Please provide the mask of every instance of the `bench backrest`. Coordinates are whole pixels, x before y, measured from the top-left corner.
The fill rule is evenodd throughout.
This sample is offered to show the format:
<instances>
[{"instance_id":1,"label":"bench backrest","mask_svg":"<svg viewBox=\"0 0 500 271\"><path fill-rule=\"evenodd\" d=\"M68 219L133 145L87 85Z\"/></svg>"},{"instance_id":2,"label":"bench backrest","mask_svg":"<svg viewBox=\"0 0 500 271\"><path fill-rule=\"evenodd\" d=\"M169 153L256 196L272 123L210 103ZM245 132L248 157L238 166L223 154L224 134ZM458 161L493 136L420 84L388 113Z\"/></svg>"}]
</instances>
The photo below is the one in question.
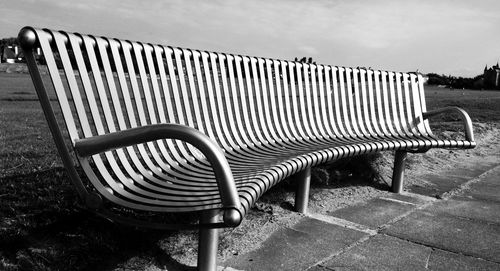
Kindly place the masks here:
<instances>
[{"instance_id":1,"label":"bench backrest","mask_svg":"<svg viewBox=\"0 0 500 271\"><path fill-rule=\"evenodd\" d=\"M425 108L422 75L301 63L289 61L208 52L55 31L37 29L36 32L48 67L70 136L72 140L134 127L158 123L178 123L195 127L217 141L222 148L230 149L241 145L245 138L253 142L265 142L277 140L331 136L339 137L400 136L429 133L425 122L414 122L420 119Z\"/></svg>"}]
</instances>

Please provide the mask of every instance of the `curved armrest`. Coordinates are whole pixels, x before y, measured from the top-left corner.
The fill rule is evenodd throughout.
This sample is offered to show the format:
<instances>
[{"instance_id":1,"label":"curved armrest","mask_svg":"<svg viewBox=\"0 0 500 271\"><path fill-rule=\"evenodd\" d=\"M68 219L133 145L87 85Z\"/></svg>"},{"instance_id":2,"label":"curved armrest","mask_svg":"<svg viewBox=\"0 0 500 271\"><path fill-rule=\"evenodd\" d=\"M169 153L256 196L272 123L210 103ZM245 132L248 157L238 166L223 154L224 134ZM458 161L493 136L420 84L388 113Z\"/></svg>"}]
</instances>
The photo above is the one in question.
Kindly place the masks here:
<instances>
[{"instance_id":1,"label":"curved armrest","mask_svg":"<svg viewBox=\"0 0 500 271\"><path fill-rule=\"evenodd\" d=\"M224 210L223 220L226 225L231 227L239 225L242 219L240 208L241 207L232 172L226 159L221 149L208 136L193 128L186 126L175 124L155 124L155 125L133 128L108 134L96 136L75 141L75 147L77 154L83 157L115 149L162 139L174 139L184 141L199 149L206 157L213 168Z\"/></svg>"},{"instance_id":2,"label":"curved armrest","mask_svg":"<svg viewBox=\"0 0 500 271\"><path fill-rule=\"evenodd\" d=\"M451 112L459 114L464 124L465 134L466 139L469 141L474 142L474 138L473 131L472 122L467 112L464 110L458 107L446 107L439 109L433 110L426 112L423 113L423 118L424 120L431 117L441 114Z\"/></svg>"}]
</instances>

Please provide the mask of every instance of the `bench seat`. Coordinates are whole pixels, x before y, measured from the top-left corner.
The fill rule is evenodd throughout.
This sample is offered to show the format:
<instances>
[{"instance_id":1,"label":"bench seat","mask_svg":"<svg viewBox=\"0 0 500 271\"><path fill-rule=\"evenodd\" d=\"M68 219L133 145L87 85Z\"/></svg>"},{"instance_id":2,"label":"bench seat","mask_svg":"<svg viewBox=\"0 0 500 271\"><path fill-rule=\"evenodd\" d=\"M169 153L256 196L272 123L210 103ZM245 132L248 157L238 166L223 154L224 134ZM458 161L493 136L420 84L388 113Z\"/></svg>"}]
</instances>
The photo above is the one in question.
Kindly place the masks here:
<instances>
[{"instance_id":1,"label":"bench seat","mask_svg":"<svg viewBox=\"0 0 500 271\"><path fill-rule=\"evenodd\" d=\"M343 158L389 150L415 150L433 148L472 148L471 142L464 140L439 140L434 137L408 137L406 138L366 138L352 139L342 142L333 138L312 139L299 141L277 142L273 145L269 144L226 151L225 155L233 173L235 185L245 214L258 198L276 183L304 169ZM207 160L202 157L196 158L192 156L193 160L189 159L174 165L167 163L167 171L161 168L166 166L154 162L152 168L145 169L153 174L138 175L134 176L127 175L126 179L135 179L134 183L123 182L123 186L112 192L117 196L125 189L137 197L133 202L130 196L120 197L131 202L128 207L145 210L152 210L162 212L168 212L202 210L221 208L221 201L214 175ZM161 185L155 185L155 180L169 180L168 184L162 181ZM146 201L154 199L154 204L149 204L140 200Z\"/></svg>"}]
</instances>

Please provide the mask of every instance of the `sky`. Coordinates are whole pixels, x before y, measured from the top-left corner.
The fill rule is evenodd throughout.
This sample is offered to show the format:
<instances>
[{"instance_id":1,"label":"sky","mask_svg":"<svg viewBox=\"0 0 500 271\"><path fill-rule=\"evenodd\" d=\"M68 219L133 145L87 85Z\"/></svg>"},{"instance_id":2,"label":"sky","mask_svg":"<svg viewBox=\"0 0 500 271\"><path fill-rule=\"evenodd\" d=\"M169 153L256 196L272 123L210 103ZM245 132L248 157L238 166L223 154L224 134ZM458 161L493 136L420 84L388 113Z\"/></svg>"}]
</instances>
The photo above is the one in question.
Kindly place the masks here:
<instances>
[{"instance_id":1,"label":"sky","mask_svg":"<svg viewBox=\"0 0 500 271\"><path fill-rule=\"evenodd\" d=\"M0 0L0 38L16 36L19 30L26 25L175 46L212 51L292 60L296 57L311 57L318 63L340 66L361 67L397 71L416 71L468 77L481 74L486 64L490 66L500 61L500 0L422 0L418 1L394 0L361 1L319 0L226 0L203 1L187 0L78 0Z\"/></svg>"}]
</instances>

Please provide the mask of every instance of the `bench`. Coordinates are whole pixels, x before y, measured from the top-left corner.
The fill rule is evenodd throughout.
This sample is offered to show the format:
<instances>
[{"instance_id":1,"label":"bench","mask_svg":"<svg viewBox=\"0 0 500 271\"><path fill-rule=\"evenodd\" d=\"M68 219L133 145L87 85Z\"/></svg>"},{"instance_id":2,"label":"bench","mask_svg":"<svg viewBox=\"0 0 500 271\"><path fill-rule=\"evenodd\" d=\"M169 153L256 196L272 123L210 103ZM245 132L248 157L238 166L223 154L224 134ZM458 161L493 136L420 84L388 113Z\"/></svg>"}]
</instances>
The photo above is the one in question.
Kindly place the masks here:
<instances>
[{"instance_id":1,"label":"bench","mask_svg":"<svg viewBox=\"0 0 500 271\"><path fill-rule=\"evenodd\" d=\"M78 194L87 207L110 220L137 226L167 229L200 229L198 263L199 270L215 270L219 228L237 226L262 194L284 179L293 175L297 183L295 208L304 214L307 210L311 168L343 158L383 151L395 151L392 192L402 192L405 161L408 152L424 152L432 148L466 149L475 147L471 120L465 111L456 106L427 112L422 77L418 74L300 63L291 61L209 52L29 27L24 27L18 35L35 88L59 153ZM444 140L433 134L428 119L442 113L458 114L464 123L464 138L459 140ZM35 60L34 50L39 46L42 50L63 118L59 124L48 97L47 90ZM154 214L189 213L197 215L196 221L149 221L115 211L119 208Z\"/></svg>"}]
</instances>

